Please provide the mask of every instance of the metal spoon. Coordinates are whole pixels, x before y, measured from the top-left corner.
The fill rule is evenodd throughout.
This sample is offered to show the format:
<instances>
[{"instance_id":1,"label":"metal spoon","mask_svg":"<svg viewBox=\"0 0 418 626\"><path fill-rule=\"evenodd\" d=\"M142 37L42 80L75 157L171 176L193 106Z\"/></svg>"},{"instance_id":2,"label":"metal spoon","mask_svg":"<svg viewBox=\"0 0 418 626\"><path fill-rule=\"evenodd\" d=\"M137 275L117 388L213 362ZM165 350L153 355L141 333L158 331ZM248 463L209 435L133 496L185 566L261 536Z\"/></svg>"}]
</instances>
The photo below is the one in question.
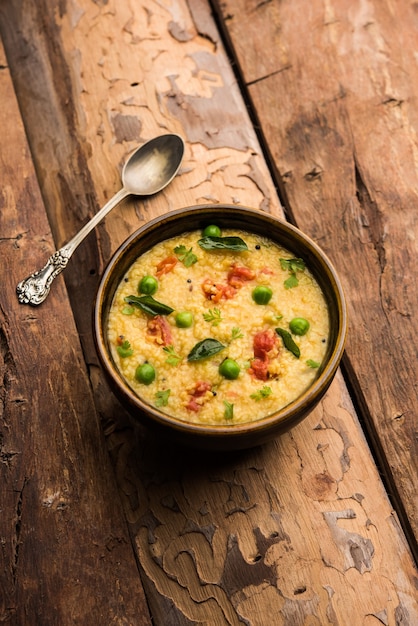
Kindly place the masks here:
<instances>
[{"instance_id":1,"label":"metal spoon","mask_svg":"<svg viewBox=\"0 0 418 626\"><path fill-rule=\"evenodd\" d=\"M73 253L83 240L110 211L128 195L146 196L155 194L160 191L170 183L177 173L184 154L184 143L181 137L175 134L166 134L150 140L141 146L133 153L125 164L122 173L123 188L114 195L103 207L66 245L54 253L41 270L35 272L19 283L16 288L19 302L23 304L39 305L45 300L55 277L63 271Z\"/></svg>"}]
</instances>

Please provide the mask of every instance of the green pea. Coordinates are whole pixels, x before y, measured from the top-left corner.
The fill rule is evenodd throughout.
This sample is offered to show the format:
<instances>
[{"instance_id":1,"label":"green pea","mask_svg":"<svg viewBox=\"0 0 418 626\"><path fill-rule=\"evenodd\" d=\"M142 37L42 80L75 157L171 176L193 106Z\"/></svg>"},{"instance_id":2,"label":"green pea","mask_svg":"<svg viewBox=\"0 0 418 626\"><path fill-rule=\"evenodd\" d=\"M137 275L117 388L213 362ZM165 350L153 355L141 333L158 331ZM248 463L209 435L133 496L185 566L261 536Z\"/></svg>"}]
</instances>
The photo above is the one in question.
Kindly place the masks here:
<instances>
[{"instance_id":1,"label":"green pea","mask_svg":"<svg viewBox=\"0 0 418 626\"><path fill-rule=\"evenodd\" d=\"M211 224L205 227L202 233L203 237L220 237L221 235L221 229L216 225Z\"/></svg>"},{"instance_id":2,"label":"green pea","mask_svg":"<svg viewBox=\"0 0 418 626\"><path fill-rule=\"evenodd\" d=\"M219 367L219 373L225 378L229 380L235 380L239 375L240 371L240 367L236 361L231 358L227 358L222 361Z\"/></svg>"},{"instance_id":3,"label":"green pea","mask_svg":"<svg viewBox=\"0 0 418 626\"><path fill-rule=\"evenodd\" d=\"M154 367L150 363L145 363L140 365L136 368L135 375L136 380L141 383L147 385L151 384L154 381L156 374Z\"/></svg>"},{"instance_id":4,"label":"green pea","mask_svg":"<svg viewBox=\"0 0 418 626\"><path fill-rule=\"evenodd\" d=\"M188 328L192 326L193 322L193 315L191 312L187 311L183 311L178 313L177 313L175 317L176 326L180 328Z\"/></svg>"},{"instance_id":5,"label":"green pea","mask_svg":"<svg viewBox=\"0 0 418 626\"><path fill-rule=\"evenodd\" d=\"M140 280L138 287L138 292L143 294L150 295L154 295L158 288L158 282L156 278L150 275L146 275Z\"/></svg>"},{"instance_id":6,"label":"green pea","mask_svg":"<svg viewBox=\"0 0 418 626\"><path fill-rule=\"evenodd\" d=\"M289 327L292 333L299 336L305 335L309 329L310 325L308 321L304 318L300 317L296 317L291 320L289 324Z\"/></svg>"},{"instance_id":7,"label":"green pea","mask_svg":"<svg viewBox=\"0 0 418 626\"><path fill-rule=\"evenodd\" d=\"M268 304L271 298L273 293L271 288L267 286L263 285L259 285L253 289L252 293L252 297L256 304L263 305Z\"/></svg>"}]
</instances>

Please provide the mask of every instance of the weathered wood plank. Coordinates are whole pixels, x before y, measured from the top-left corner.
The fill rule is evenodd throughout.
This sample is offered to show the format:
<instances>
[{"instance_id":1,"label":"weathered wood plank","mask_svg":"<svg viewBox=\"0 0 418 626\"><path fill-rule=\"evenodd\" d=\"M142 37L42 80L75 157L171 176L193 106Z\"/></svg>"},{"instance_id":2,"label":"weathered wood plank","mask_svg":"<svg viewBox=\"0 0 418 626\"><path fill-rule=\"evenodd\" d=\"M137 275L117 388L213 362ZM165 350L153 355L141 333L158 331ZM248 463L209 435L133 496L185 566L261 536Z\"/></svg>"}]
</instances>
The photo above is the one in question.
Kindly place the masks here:
<instances>
[{"instance_id":1,"label":"weathered wood plank","mask_svg":"<svg viewBox=\"0 0 418 626\"><path fill-rule=\"evenodd\" d=\"M347 348L347 369L400 513L407 528L411 525L410 541L418 556L418 441L416 420L418 393L418 341L414 323L418 300L414 277L417 252L418 224L416 207L418 182L416 163L418 122L416 104L418 97L416 44L418 32L417 3L367 2L341 0L305 2L258 3L241 0L225 0L219 7L277 168L282 176L290 210L299 226L318 241L329 254L342 275L348 297L351 326Z\"/></svg>"},{"instance_id":2,"label":"weathered wood plank","mask_svg":"<svg viewBox=\"0 0 418 626\"><path fill-rule=\"evenodd\" d=\"M1 97L0 120L0 169L1 173L0 214L1 289L0 298L0 478L1 482L0 527L0 622L15 624L69 625L104 624L150 624L149 615L117 488L92 398L91 389L79 341L63 281L59 278L47 306L36 310L18 305L15 288L24 266L38 267L45 256L52 253L52 239L27 144L4 53L0 45L0 87Z\"/></svg>"},{"instance_id":3,"label":"weathered wood plank","mask_svg":"<svg viewBox=\"0 0 418 626\"><path fill-rule=\"evenodd\" d=\"M281 215L280 205L241 97L206 3L175 0L167 3L121 0L99 4L82 0L72 3L35 3L4 3L0 15L14 80L57 244L72 236L86 216L119 188L119 164L140 141L167 130L178 132L188 140L183 170L166 192L145 202L131 201L113 212L77 253L65 275L97 403L104 420L108 444L155 624L291 624L362 623L375 618L389 622L418 620L413 562L367 447L342 378L338 375L322 405L293 432L262 448L238 454L211 456L164 448L148 432L131 426L102 382L90 337L90 309L96 277L115 248L138 224L172 207L210 201L248 204ZM42 94L49 108L47 120L39 100ZM76 163L82 164L80 178L73 172Z\"/></svg>"}]
</instances>

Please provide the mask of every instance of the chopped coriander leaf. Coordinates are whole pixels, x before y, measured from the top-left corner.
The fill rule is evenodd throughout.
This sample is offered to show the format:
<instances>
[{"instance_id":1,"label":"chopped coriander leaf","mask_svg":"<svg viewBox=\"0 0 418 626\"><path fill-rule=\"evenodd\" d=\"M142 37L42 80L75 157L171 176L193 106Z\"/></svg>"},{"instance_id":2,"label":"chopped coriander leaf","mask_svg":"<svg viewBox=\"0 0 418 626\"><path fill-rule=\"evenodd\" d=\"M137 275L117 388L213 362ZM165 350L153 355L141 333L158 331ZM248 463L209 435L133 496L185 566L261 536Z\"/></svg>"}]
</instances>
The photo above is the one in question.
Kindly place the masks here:
<instances>
[{"instance_id":1,"label":"chopped coriander leaf","mask_svg":"<svg viewBox=\"0 0 418 626\"><path fill-rule=\"evenodd\" d=\"M156 401L155 399L155 404L157 407L166 406L168 405L168 401L171 391L170 389L166 389L168 390L157 391L155 395Z\"/></svg>"},{"instance_id":2,"label":"chopped coriander leaf","mask_svg":"<svg viewBox=\"0 0 418 626\"><path fill-rule=\"evenodd\" d=\"M188 251L185 245L181 245L174 248L174 252L179 260L188 268L189 267L198 261L197 257L192 251L191 247Z\"/></svg>"},{"instance_id":3,"label":"chopped coriander leaf","mask_svg":"<svg viewBox=\"0 0 418 626\"><path fill-rule=\"evenodd\" d=\"M224 419L229 421L233 419L233 415L234 405L225 400L223 401L225 408L224 415Z\"/></svg>"},{"instance_id":4,"label":"chopped coriander leaf","mask_svg":"<svg viewBox=\"0 0 418 626\"><path fill-rule=\"evenodd\" d=\"M284 283L286 290L297 286L299 283L296 273L305 271L305 262L300 258L294 258L288 259L280 258L281 268L285 271L290 272L290 276Z\"/></svg>"},{"instance_id":5,"label":"chopped coriander leaf","mask_svg":"<svg viewBox=\"0 0 418 626\"><path fill-rule=\"evenodd\" d=\"M163 351L168 355L166 362L167 364L177 366L182 359L182 357L176 353L176 352L173 345L170 345L163 347Z\"/></svg>"},{"instance_id":6,"label":"chopped coriander leaf","mask_svg":"<svg viewBox=\"0 0 418 626\"><path fill-rule=\"evenodd\" d=\"M270 387L268 386L264 386L256 392L250 395L250 399L251 398L255 400L258 401L271 395L272 391Z\"/></svg>"},{"instance_id":7,"label":"chopped coriander leaf","mask_svg":"<svg viewBox=\"0 0 418 626\"><path fill-rule=\"evenodd\" d=\"M129 341L128 340L124 340L121 344L117 346L117 351L119 355L121 358L125 358L131 356L133 353L133 349L132 349Z\"/></svg>"},{"instance_id":8,"label":"chopped coriander leaf","mask_svg":"<svg viewBox=\"0 0 418 626\"><path fill-rule=\"evenodd\" d=\"M289 278L284 281L284 285L286 289L289 289L298 286L299 282L299 281L296 275L294 274L292 274Z\"/></svg>"},{"instance_id":9,"label":"chopped coriander leaf","mask_svg":"<svg viewBox=\"0 0 418 626\"><path fill-rule=\"evenodd\" d=\"M304 260L300 258L294 258L288 259L280 258L280 263L283 270L287 270L294 273L298 271L304 272L306 266Z\"/></svg>"},{"instance_id":10,"label":"chopped coriander leaf","mask_svg":"<svg viewBox=\"0 0 418 626\"><path fill-rule=\"evenodd\" d=\"M233 327L231 333L231 341L235 339L238 339L244 337L244 336L239 327Z\"/></svg>"},{"instance_id":11,"label":"chopped coriander leaf","mask_svg":"<svg viewBox=\"0 0 418 626\"><path fill-rule=\"evenodd\" d=\"M315 361L311 359L308 359L306 362L306 363L308 366L309 367L315 369L319 367L320 365L320 363Z\"/></svg>"},{"instance_id":12,"label":"chopped coriander leaf","mask_svg":"<svg viewBox=\"0 0 418 626\"><path fill-rule=\"evenodd\" d=\"M208 313L203 313L203 319L208 322L212 322L212 326L217 326L222 320L222 315L220 309L215 307L213 310L209 309Z\"/></svg>"},{"instance_id":13,"label":"chopped coriander leaf","mask_svg":"<svg viewBox=\"0 0 418 626\"><path fill-rule=\"evenodd\" d=\"M124 306L124 307L122 310L122 314L125 315L132 315L134 311L134 307L127 305L128 306Z\"/></svg>"}]
</instances>

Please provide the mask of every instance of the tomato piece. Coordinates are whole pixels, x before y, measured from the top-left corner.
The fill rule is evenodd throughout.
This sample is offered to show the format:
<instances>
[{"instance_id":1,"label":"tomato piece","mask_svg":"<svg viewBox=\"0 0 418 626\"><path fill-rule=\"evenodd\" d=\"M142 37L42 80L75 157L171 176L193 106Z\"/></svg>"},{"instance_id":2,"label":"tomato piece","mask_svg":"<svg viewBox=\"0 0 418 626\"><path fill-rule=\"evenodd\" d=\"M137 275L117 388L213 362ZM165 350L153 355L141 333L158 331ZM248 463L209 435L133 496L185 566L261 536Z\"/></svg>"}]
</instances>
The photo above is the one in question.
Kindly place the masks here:
<instances>
[{"instance_id":1,"label":"tomato piece","mask_svg":"<svg viewBox=\"0 0 418 626\"><path fill-rule=\"evenodd\" d=\"M268 359L255 358L251 361L251 365L248 371L252 375L259 380L266 381L269 377L268 367L269 363Z\"/></svg>"},{"instance_id":2,"label":"tomato piece","mask_svg":"<svg viewBox=\"0 0 418 626\"><path fill-rule=\"evenodd\" d=\"M229 271L227 278L228 284L238 289L242 287L245 282L255 279L255 272L249 268L245 266L239 266L234 263Z\"/></svg>"},{"instance_id":3,"label":"tomato piece","mask_svg":"<svg viewBox=\"0 0 418 626\"><path fill-rule=\"evenodd\" d=\"M226 299L230 299L234 297L237 291L233 286L227 284L219 283L215 283L209 278L202 283L202 289L207 299L208 299L215 303L219 302L222 298Z\"/></svg>"},{"instance_id":4,"label":"tomato piece","mask_svg":"<svg viewBox=\"0 0 418 626\"><path fill-rule=\"evenodd\" d=\"M148 321L147 328L147 332L149 336L153 337L155 343L165 346L172 344L173 340L170 326L165 317L160 315L157 315Z\"/></svg>"},{"instance_id":5,"label":"tomato piece","mask_svg":"<svg viewBox=\"0 0 418 626\"><path fill-rule=\"evenodd\" d=\"M272 350L278 346L278 337L274 330L270 329L258 332L254 337L253 342L254 356L262 359L266 358L268 354L272 352Z\"/></svg>"},{"instance_id":6,"label":"tomato piece","mask_svg":"<svg viewBox=\"0 0 418 626\"><path fill-rule=\"evenodd\" d=\"M211 390L212 385L205 381L198 381L195 386L193 390L190 394L190 398L186 406L187 409L192 411L197 412L201 409L204 403L203 399L207 392ZM200 399L200 402L197 400Z\"/></svg>"},{"instance_id":7,"label":"tomato piece","mask_svg":"<svg viewBox=\"0 0 418 626\"><path fill-rule=\"evenodd\" d=\"M268 329L256 333L253 339L253 349L255 358L251 361L251 365L248 371L253 376L259 380L265 381L269 379L269 362L279 354L279 343L277 335L273 329Z\"/></svg>"},{"instance_id":8,"label":"tomato piece","mask_svg":"<svg viewBox=\"0 0 418 626\"><path fill-rule=\"evenodd\" d=\"M159 262L156 268L156 276L159 277L164 274L166 274L173 270L178 261L177 257L171 255Z\"/></svg>"},{"instance_id":9,"label":"tomato piece","mask_svg":"<svg viewBox=\"0 0 418 626\"><path fill-rule=\"evenodd\" d=\"M270 268L268 267L264 267L260 270L260 274L270 275L274 275L275 272Z\"/></svg>"}]
</instances>

